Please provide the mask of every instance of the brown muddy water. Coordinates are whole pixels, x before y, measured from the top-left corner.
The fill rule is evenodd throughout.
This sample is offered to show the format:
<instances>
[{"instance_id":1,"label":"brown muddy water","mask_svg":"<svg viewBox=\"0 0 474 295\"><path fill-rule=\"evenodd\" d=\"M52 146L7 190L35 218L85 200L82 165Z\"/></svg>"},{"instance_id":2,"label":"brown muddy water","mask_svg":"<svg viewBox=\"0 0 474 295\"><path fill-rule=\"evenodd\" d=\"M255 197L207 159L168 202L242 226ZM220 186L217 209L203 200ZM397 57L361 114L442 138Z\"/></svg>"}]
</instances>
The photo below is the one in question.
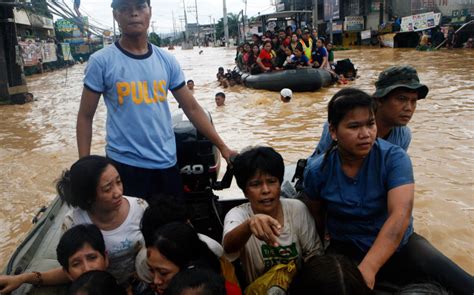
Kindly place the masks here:
<instances>
[{"instance_id":1,"label":"brown muddy water","mask_svg":"<svg viewBox=\"0 0 474 295\"><path fill-rule=\"evenodd\" d=\"M416 181L416 194L414 214L416 231L427 238L444 253L472 274L474 273L474 196L473 191L474 149L474 51L460 50L432 52L398 49L365 49L336 52L336 59L350 57L359 69L360 78L348 85L372 92L378 73L389 65L410 64L417 68L422 82L430 87L428 98L419 102L415 115L409 125L412 129L413 139L409 150L414 166ZM82 87L82 81L85 65L77 65L71 68L28 78L29 87L38 101L20 106L0 106L0 261L0 266L5 264L12 252L32 226L31 221L38 208L49 203L55 196L53 183L63 169L68 168L77 158L75 135L75 125ZM343 86L334 86L310 93L295 93L290 104L281 104L278 93L249 89L239 86L222 90L214 79L218 66L232 68L234 51L221 48L196 48L190 51L172 50L180 62L187 78L195 81L195 95L203 107L210 111L217 130L231 148L238 150L250 145L270 145L280 152L288 164L311 154L319 138L326 115L325 107L331 96ZM93 153L104 154L105 118L105 106L101 101L94 123ZM214 93L223 91L227 94L226 107L215 108ZM235 185L229 191L217 193L224 197L241 195ZM177 104L170 95L170 104L175 109Z\"/></svg>"}]
</instances>

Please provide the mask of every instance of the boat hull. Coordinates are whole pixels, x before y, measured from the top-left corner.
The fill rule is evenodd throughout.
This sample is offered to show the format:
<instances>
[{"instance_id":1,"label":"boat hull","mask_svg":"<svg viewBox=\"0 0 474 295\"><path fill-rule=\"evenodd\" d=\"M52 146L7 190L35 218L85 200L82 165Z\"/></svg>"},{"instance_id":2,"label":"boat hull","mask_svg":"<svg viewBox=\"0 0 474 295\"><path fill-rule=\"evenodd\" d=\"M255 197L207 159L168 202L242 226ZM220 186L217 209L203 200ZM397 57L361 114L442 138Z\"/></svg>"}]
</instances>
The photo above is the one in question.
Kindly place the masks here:
<instances>
[{"instance_id":1,"label":"boat hull","mask_svg":"<svg viewBox=\"0 0 474 295\"><path fill-rule=\"evenodd\" d=\"M302 92L307 91L314 91L319 89L322 87L327 87L333 83L331 75L328 71L320 69L308 68L301 68L299 69L295 69L266 73L262 73L257 75L243 74L242 76L242 80L245 86L256 89L264 89L274 91L279 91L284 88L288 88L294 91Z\"/></svg>"}]
</instances>

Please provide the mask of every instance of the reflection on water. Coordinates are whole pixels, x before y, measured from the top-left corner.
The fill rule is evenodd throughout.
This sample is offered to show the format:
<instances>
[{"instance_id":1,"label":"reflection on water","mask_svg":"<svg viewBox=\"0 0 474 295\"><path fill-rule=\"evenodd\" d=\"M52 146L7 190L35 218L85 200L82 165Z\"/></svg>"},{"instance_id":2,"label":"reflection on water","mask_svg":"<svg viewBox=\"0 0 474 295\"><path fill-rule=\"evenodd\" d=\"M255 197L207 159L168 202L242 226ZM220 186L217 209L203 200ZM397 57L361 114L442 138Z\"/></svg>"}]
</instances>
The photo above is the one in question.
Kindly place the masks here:
<instances>
[{"instance_id":1,"label":"reflection on water","mask_svg":"<svg viewBox=\"0 0 474 295\"><path fill-rule=\"evenodd\" d=\"M428 98L419 102L417 110L411 123L413 138L409 151L414 165L417 187L414 213L416 231L425 236L447 255L471 273L474 273L474 221L473 174L474 160L473 149L474 81L474 52L464 50L432 52L421 52L399 49L362 49L335 53L337 58L351 58L359 70L360 78L351 85L373 93L373 85L380 71L391 65L410 64L418 69L422 81L430 87ZM54 197L54 181L63 169L70 166L77 157L75 138L75 121L79 105L84 65L77 65L72 68L29 78L29 86L37 101L31 104L20 106L0 106L0 198L2 205L0 209L0 236L4 237L0 242L0 265L4 264L8 256L31 226L31 220L38 208L47 203ZM244 88L239 86L229 89L220 89L215 79L218 66L233 68L234 50L206 48L201 56L199 48L192 51L172 50L180 62L187 78L195 81L195 95L201 104L211 113L218 132L231 147L238 150L250 145L270 145L283 154L286 162L291 163L310 154L314 148L326 116L326 104L330 97L343 86L333 86L314 93L295 93L290 104L281 104L278 93ZM103 154L105 127L105 107L101 101L94 124L93 152ZM214 93L224 91L227 96L225 107L215 108ZM230 190L218 193L223 197L242 195L234 185ZM172 108L176 109L176 103L171 99Z\"/></svg>"}]
</instances>

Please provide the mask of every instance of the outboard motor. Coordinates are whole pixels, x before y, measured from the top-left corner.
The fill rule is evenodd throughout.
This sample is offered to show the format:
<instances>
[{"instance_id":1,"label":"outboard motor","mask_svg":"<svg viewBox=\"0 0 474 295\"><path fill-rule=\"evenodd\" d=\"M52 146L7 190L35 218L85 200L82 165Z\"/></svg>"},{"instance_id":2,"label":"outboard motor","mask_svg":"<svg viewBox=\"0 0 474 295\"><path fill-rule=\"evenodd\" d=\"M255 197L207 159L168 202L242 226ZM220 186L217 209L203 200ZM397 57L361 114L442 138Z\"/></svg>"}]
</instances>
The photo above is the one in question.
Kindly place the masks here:
<instances>
[{"instance_id":1,"label":"outboard motor","mask_svg":"<svg viewBox=\"0 0 474 295\"><path fill-rule=\"evenodd\" d=\"M180 108L172 116L173 127L175 135L176 141L178 164L183 183L183 187L184 195L191 218L193 224L197 231L220 241L222 237L223 223L222 211L219 205L218 198L212 191L230 187L233 175L231 170L228 169L222 181L217 181L217 177L220 169L220 154L216 146L196 129ZM212 119L209 113L206 112L210 122L212 123Z\"/></svg>"},{"instance_id":2,"label":"outboard motor","mask_svg":"<svg viewBox=\"0 0 474 295\"><path fill-rule=\"evenodd\" d=\"M196 193L203 192L212 187L216 183L220 165L220 153L213 143L201 134L188 119L181 109L180 109L173 114L172 119L176 142L178 164L183 182L185 193ZM210 114L206 113L210 121L212 122Z\"/></svg>"}]
</instances>

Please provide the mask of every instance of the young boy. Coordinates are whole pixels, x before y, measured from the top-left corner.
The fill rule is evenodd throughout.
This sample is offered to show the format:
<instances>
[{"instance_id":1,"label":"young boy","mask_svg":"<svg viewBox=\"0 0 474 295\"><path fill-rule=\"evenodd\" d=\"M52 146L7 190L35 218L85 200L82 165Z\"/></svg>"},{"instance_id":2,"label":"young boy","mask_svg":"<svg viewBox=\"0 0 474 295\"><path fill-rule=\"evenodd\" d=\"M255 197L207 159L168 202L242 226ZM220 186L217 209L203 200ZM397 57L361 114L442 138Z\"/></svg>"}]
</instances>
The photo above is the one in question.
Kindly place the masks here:
<instances>
[{"instance_id":1,"label":"young boy","mask_svg":"<svg viewBox=\"0 0 474 295\"><path fill-rule=\"evenodd\" d=\"M281 90L280 95L280 100L285 103L291 102L290 101L292 97L292 93L291 89L285 88Z\"/></svg>"},{"instance_id":2,"label":"young boy","mask_svg":"<svg viewBox=\"0 0 474 295\"><path fill-rule=\"evenodd\" d=\"M67 277L72 281L76 280L84 273L93 270L99 270L103 271L107 269L109 263L105 248L105 243L101 232L94 224L82 224L73 227L64 233L59 242L56 251L57 255L57 259ZM0 293L5 294L16 289L26 282L36 286L47 285L52 286L67 283L53 270L50 271L25 273L13 276L0 276Z\"/></svg>"},{"instance_id":3,"label":"young boy","mask_svg":"<svg viewBox=\"0 0 474 295\"><path fill-rule=\"evenodd\" d=\"M218 107L223 106L225 105L225 101L226 97L224 93L222 92L218 92L217 94L216 92L215 98L216 106Z\"/></svg>"},{"instance_id":4,"label":"young boy","mask_svg":"<svg viewBox=\"0 0 474 295\"><path fill-rule=\"evenodd\" d=\"M309 67L310 65L310 61L304 53L302 48L299 44L294 50L293 53L294 53L292 58L291 61L292 64L296 65L297 68L305 67Z\"/></svg>"},{"instance_id":5,"label":"young boy","mask_svg":"<svg viewBox=\"0 0 474 295\"><path fill-rule=\"evenodd\" d=\"M194 94L194 87L195 85L193 80L188 80L186 84L188 89Z\"/></svg>"}]
</instances>

